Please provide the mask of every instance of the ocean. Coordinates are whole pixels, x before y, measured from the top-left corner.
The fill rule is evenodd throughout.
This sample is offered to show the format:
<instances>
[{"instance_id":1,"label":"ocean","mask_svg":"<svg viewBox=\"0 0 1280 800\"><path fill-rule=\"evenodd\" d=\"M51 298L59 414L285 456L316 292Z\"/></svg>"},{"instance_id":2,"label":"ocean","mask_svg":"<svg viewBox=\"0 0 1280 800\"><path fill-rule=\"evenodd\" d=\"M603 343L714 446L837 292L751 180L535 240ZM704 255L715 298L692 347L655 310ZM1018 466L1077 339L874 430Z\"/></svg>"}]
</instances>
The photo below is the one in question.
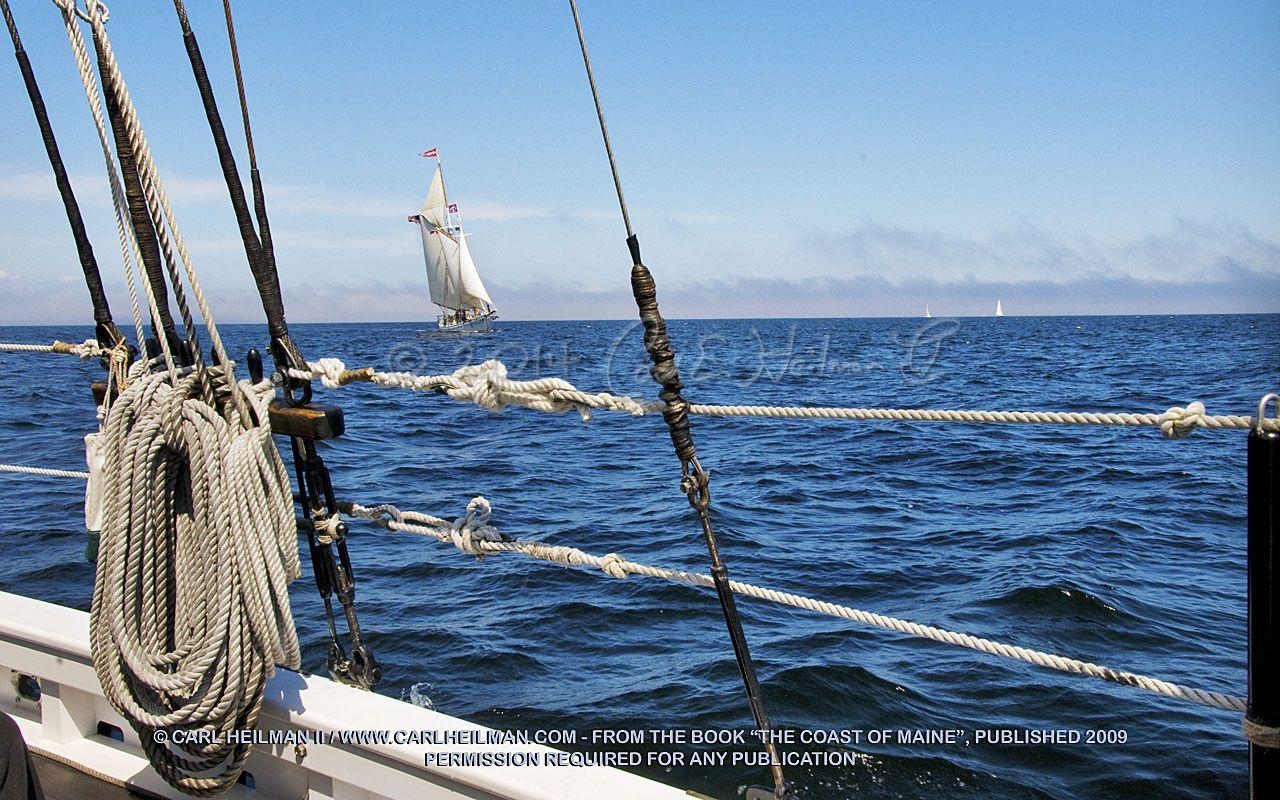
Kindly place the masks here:
<instances>
[{"instance_id":1,"label":"ocean","mask_svg":"<svg viewBox=\"0 0 1280 800\"><path fill-rule=\"evenodd\" d=\"M1152 428L692 418L699 457L711 473L712 504L723 557L735 579L1227 693L1245 693L1245 432L1202 432L1171 441ZM791 736L835 742L782 745L785 752L829 754L786 769L801 798L1225 798L1247 793L1247 755L1240 715L755 600L738 600L772 721ZM510 555L478 560L431 540L355 521L350 541L361 622L386 675L378 691L501 729L577 731L576 751L641 751L639 773L726 800L768 777L760 766L697 764L695 753L754 750L705 744L590 745L593 732L675 730L683 738L752 724L714 592L635 576L623 580ZM840 406L1159 412L1200 399L1212 414L1253 415L1261 395L1280 386L1280 315L1033 318L689 320L670 324L690 402ZM347 433L321 446L340 499L457 517L476 494L492 501L495 525L507 534L668 567L706 572L707 550L678 482L679 468L660 416L548 414L515 408L496 414L449 399L357 384L315 395L345 408ZM296 325L293 333L307 357L336 356L348 364L435 374L498 357L515 379L560 375L585 390L655 397L636 322L499 322L494 333L451 338L423 323ZM85 561L81 484L0 473L0 589L88 610L93 567ZM97 428L88 383L102 374L96 364L65 356L0 353L0 462L83 470L82 435ZM327 636L304 552L304 575L291 590L307 670L323 673ZM89 338L89 327L0 327L0 341L34 343ZM233 353L263 344L264 328L223 326ZM678 753L648 764L651 751Z\"/></svg>"}]
</instances>

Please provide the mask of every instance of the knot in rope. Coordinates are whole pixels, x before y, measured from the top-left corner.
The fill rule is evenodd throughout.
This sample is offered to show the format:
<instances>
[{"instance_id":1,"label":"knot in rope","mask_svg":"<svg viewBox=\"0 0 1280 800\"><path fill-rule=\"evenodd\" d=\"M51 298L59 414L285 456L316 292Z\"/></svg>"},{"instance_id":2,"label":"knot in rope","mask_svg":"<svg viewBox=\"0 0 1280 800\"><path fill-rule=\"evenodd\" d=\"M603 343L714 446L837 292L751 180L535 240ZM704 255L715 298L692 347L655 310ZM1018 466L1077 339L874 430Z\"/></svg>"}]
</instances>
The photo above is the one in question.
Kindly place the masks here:
<instances>
[{"instance_id":1,"label":"knot in rope","mask_svg":"<svg viewBox=\"0 0 1280 800\"><path fill-rule=\"evenodd\" d=\"M86 0L86 10L82 11L77 5L76 0L53 0L54 5L61 9L64 13L71 14L86 22L91 22L91 14L97 13L103 23L109 22L109 10L106 5L99 0Z\"/></svg>"},{"instance_id":2,"label":"knot in rope","mask_svg":"<svg viewBox=\"0 0 1280 800\"><path fill-rule=\"evenodd\" d=\"M1170 408L1161 416L1159 427L1162 433L1169 438L1184 438L1192 433L1198 427L1206 426L1206 409L1202 402L1197 401L1189 404L1185 408L1179 407Z\"/></svg>"},{"instance_id":3,"label":"knot in rope","mask_svg":"<svg viewBox=\"0 0 1280 800\"><path fill-rule=\"evenodd\" d=\"M593 394L581 391L571 383L560 378L548 377L525 381L509 380L506 366L498 360L488 360L478 365L468 365L455 370L447 380L441 382L443 391L454 399L471 401L483 408L497 412L510 405L558 413L572 409L578 411L584 422L590 421L594 408L625 412L637 416L645 414L645 407L633 398L602 393Z\"/></svg>"},{"instance_id":4,"label":"knot in rope","mask_svg":"<svg viewBox=\"0 0 1280 800\"><path fill-rule=\"evenodd\" d=\"M501 385L507 381L507 369L502 362L490 359L478 365L467 365L459 368L452 373L455 384L445 390L453 398L470 400L482 408L496 412L503 410L507 404L507 398L502 396Z\"/></svg>"},{"instance_id":5,"label":"knot in rope","mask_svg":"<svg viewBox=\"0 0 1280 800\"><path fill-rule=\"evenodd\" d=\"M600 567L609 576L620 579L626 579L629 573L625 566L625 560L618 553L609 553L602 557Z\"/></svg>"},{"instance_id":6,"label":"knot in rope","mask_svg":"<svg viewBox=\"0 0 1280 800\"><path fill-rule=\"evenodd\" d=\"M460 551L482 558L487 553L479 544L485 542L506 542L511 540L488 523L492 513L489 501L485 497L477 496L468 504L466 515L454 520L449 529L450 540Z\"/></svg>"},{"instance_id":7,"label":"knot in rope","mask_svg":"<svg viewBox=\"0 0 1280 800\"><path fill-rule=\"evenodd\" d=\"M87 339L83 343L75 344L55 340L52 345L52 352L75 355L84 360L105 354L109 351L102 349L94 339Z\"/></svg>"},{"instance_id":8,"label":"knot in rope","mask_svg":"<svg viewBox=\"0 0 1280 800\"><path fill-rule=\"evenodd\" d=\"M294 369L288 370L290 377L306 380L312 380L318 376L325 388L337 388L356 381L371 381L374 373L372 369L348 370L345 364L340 358L327 357L307 362L308 370Z\"/></svg>"},{"instance_id":9,"label":"knot in rope","mask_svg":"<svg viewBox=\"0 0 1280 800\"><path fill-rule=\"evenodd\" d=\"M342 535L340 526L342 522L341 515L335 512L328 517L318 520L314 522L317 541L325 545L329 545L341 540Z\"/></svg>"},{"instance_id":10,"label":"knot in rope","mask_svg":"<svg viewBox=\"0 0 1280 800\"><path fill-rule=\"evenodd\" d=\"M368 508L354 504L351 514L383 524L390 522L398 525L404 523L404 516L397 506L389 504L384 504Z\"/></svg>"}]
</instances>

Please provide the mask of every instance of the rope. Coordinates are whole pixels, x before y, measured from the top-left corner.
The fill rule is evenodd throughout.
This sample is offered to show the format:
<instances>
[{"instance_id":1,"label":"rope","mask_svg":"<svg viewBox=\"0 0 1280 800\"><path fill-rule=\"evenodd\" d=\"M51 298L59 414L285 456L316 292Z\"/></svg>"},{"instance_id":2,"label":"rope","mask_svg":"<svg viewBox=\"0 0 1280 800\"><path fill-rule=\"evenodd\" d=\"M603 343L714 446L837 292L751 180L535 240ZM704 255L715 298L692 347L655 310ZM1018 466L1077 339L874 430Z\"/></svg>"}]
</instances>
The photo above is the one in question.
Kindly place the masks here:
<instances>
[{"instance_id":1,"label":"rope","mask_svg":"<svg viewBox=\"0 0 1280 800\"><path fill-rule=\"evenodd\" d=\"M18 465L0 464L0 472L29 474L33 475L51 477L79 479L87 480L90 476L89 472L72 471L42 468Z\"/></svg>"},{"instance_id":2,"label":"rope","mask_svg":"<svg viewBox=\"0 0 1280 800\"><path fill-rule=\"evenodd\" d=\"M86 230L83 218L66 170L41 93L12 15L8 0L0 0L0 11L3 15L13 44L14 50L39 129L73 237L93 308L95 323L99 326L102 343L106 345L114 344L121 336L114 324L96 258Z\"/></svg>"},{"instance_id":3,"label":"rope","mask_svg":"<svg viewBox=\"0 0 1280 800\"><path fill-rule=\"evenodd\" d=\"M439 391L461 401L468 401L497 412L509 404L542 411L561 412L575 407L588 421L592 410L622 411L634 416L662 410L666 404L605 393L585 393L563 379L549 377L528 381L508 380L506 366L493 359L478 365L463 366L450 375L423 376L405 372L379 372L370 367L349 370L339 358L323 358L307 364L309 371L290 370L291 377L321 381L326 388L337 388L357 382L370 382L381 386L426 392ZM689 404L688 413L712 416L850 420L933 421L968 423L997 423L1157 427L1168 438L1183 438L1195 430L1251 429L1259 425L1255 417L1233 415L1209 416L1203 403L1193 402L1184 407L1172 407L1161 414L1033 411L950 410ZM1280 432L1280 419L1262 418L1260 425L1263 430Z\"/></svg>"},{"instance_id":4,"label":"rope","mask_svg":"<svg viewBox=\"0 0 1280 800\"><path fill-rule=\"evenodd\" d=\"M56 340L50 345L43 345L8 343L0 343L0 351L29 352L36 352L75 355L85 360L107 354L109 351L101 347L96 340L89 339L79 344L68 343Z\"/></svg>"},{"instance_id":5,"label":"rope","mask_svg":"<svg viewBox=\"0 0 1280 800\"><path fill-rule=\"evenodd\" d=\"M105 501L91 618L90 642L97 674L108 701L133 724L156 771L174 787L189 794L210 795L223 791L238 779L250 749L248 743L228 743L227 733L253 728L261 705L264 683L278 664L297 669L300 658L287 592L289 582L300 574L291 485L266 425L245 428L235 414L229 421L202 400L195 371L184 370L177 386L170 385L166 374L144 374L140 367L107 419L102 438ZM155 731L177 728L218 731L213 743L167 745L155 741ZM238 387L260 420L266 420L273 388L267 381L255 387L244 381Z\"/></svg>"},{"instance_id":6,"label":"rope","mask_svg":"<svg viewBox=\"0 0 1280 800\"><path fill-rule=\"evenodd\" d=\"M307 363L308 370L290 370L290 376L304 380L320 380L325 387L334 388L359 381L370 382L381 386L425 392L441 392L459 401L472 402L481 407L496 412L510 405L557 413L576 409L585 421L590 419L593 410L600 409L642 415L645 409L640 402L630 398L603 393L593 394L581 391L564 379L550 377L527 381L516 381L508 378L506 366L497 360L462 367L450 374L422 376L406 372L381 372L368 368L349 371L340 359L324 358Z\"/></svg>"},{"instance_id":7,"label":"rope","mask_svg":"<svg viewBox=\"0 0 1280 800\"><path fill-rule=\"evenodd\" d=\"M342 512L373 522L389 530L429 536L476 557L511 552L554 563L599 569L611 577L622 579L634 574L702 587L714 587L709 575L657 567L627 560L615 552L598 557L574 547L513 540L488 524L491 513L490 503L480 496L470 502L466 516L450 521L420 512L404 511L390 504L367 507L357 504L342 504ZM1137 688L1215 708L1244 712L1248 706L1243 698L1209 690L1198 689L1061 656L982 638L737 581L731 581L732 590L741 595L844 619L879 628L1014 659L1073 674L1078 674ZM0 472L21 472L70 478L87 478L89 474L0 464Z\"/></svg>"},{"instance_id":8,"label":"rope","mask_svg":"<svg viewBox=\"0 0 1280 800\"><path fill-rule=\"evenodd\" d=\"M897 409L824 407L713 405L692 405L689 413L729 417L757 417L849 420L937 421L969 423L1069 424L1115 426L1156 426L1168 438L1183 438L1198 428L1214 430L1233 429L1252 429L1256 423L1254 417L1232 415L1212 416L1207 414L1203 403L1193 402L1184 407L1173 407L1160 414L1077 412ZM1262 419L1261 426L1266 431L1280 431L1280 420Z\"/></svg>"},{"instance_id":9,"label":"rope","mask_svg":"<svg viewBox=\"0 0 1280 800\"><path fill-rule=\"evenodd\" d=\"M132 226L128 221L128 206L106 132L101 99L82 35L72 12L79 13L73 6L70 11L63 6L64 24L97 132L113 202L119 246L135 324L135 332L139 351L143 352L144 336L141 313L134 274L136 265L142 262L141 250ZM158 309L151 295L148 291L149 310L153 320L158 320Z\"/></svg>"},{"instance_id":10,"label":"rope","mask_svg":"<svg viewBox=\"0 0 1280 800\"><path fill-rule=\"evenodd\" d=\"M729 585L736 594L841 618L871 626L1034 664L1039 666L1116 683L1215 708L1244 712L1247 704L1243 698L1213 691L1195 688L1062 656L917 623L795 594L732 580ZM366 507L355 504L343 509L351 515L372 521L390 530L429 536L475 556L514 552L533 558L561 564L599 569L612 577L621 578L634 574L702 587L714 587L712 576L631 562L614 553L599 557L572 547L514 540L497 533L488 523L488 501L478 497L468 507L468 515L451 523L439 518L386 505ZM454 532L469 525L482 525L490 531L481 541L473 535L468 538ZM472 506L485 508L484 518L472 514ZM458 538L466 539L467 546L458 545Z\"/></svg>"},{"instance_id":11,"label":"rope","mask_svg":"<svg viewBox=\"0 0 1280 800\"><path fill-rule=\"evenodd\" d=\"M370 367L350 369L337 357L307 362L308 370L289 370L290 377L302 380L319 380L326 388L337 388L360 382L427 393L432 391L497 412L510 405L556 413L575 409L589 422L593 410L616 411L639 417L663 409L662 403L606 393L585 393L561 378L547 377L526 381L509 380L505 365L495 360L462 367L448 375L418 375L406 372L380 372ZM973 424L1030 424L1156 427L1168 438L1184 438L1196 430L1260 430L1280 433L1280 418L1207 414L1204 404L1197 401L1157 413L959 410L691 404L688 413L706 416L875 421L951 422ZM87 340L83 345L68 345L58 342L51 346L0 343L0 350L68 353L87 358L102 353L86 349L97 344Z\"/></svg>"}]
</instances>

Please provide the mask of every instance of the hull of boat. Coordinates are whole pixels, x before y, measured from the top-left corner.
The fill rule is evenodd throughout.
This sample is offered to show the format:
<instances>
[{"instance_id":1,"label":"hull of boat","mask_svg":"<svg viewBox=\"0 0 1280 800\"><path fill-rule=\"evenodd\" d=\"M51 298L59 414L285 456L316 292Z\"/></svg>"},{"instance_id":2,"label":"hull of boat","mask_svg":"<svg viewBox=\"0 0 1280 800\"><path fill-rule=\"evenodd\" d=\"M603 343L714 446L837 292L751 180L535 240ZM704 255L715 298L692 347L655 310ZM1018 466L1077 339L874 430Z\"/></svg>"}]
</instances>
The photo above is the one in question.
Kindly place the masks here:
<instances>
[{"instance_id":1,"label":"hull of boat","mask_svg":"<svg viewBox=\"0 0 1280 800\"><path fill-rule=\"evenodd\" d=\"M493 321L497 319L497 311L457 323L447 323L443 317L438 319L438 328L439 332L458 333L486 333L491 331Z\"/></svg>"},{"instance_id":2,"label":"hull of boat","mask_svg":"<svg viewBox=\"0 0 1280 800\"><path fill-rule=\"evenodd\" d=\"M322 677L278 669L267 683L253 748L245 766L253 787L235 785L222 797L249 800L283 800L304 797L321 800L593 800L604 796L634 800L689 800L686 792L607 766L569 766L554 749L535 744L507 744L487 728L425 708L339 684ZM184 799L151 769L136 733L105 700L90 658L88 613L0 591L0 708L13 717L30 750L103 780L170 800ZM16 675L36 676L40 683L40 699L25 699L16 692ZM472 766L466 757L483 755L518 765L536 757L538 766ZM433 744L410 736L424 731L456 744Z\"/></svg>"}]
</instances>

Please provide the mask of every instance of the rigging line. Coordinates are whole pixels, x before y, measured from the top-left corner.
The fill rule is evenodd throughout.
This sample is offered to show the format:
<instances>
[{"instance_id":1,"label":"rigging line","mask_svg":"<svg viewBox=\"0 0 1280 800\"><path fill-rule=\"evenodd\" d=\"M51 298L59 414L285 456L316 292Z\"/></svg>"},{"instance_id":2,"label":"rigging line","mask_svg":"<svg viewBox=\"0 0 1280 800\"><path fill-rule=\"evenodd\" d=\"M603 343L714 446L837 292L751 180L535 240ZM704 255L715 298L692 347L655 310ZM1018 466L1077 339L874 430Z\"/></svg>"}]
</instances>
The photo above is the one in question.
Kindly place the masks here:
<instances>
[{"instance_id":1,"label":"rigging line","mask_svg":"<svg viewBox=\"0 0 1280 800\"><path fill-rule=\"evenodd\" d=\"M32 66L22 43L8 0L0 0L0 10L3 14L14 47L14 51L41 134L44 145L74 238L79 259L91 300L99 343L104 347L112 347L124 338L113 320L97 262L76 197L72 188Z\"/></svg>"},{"instance_id":2,"label":"rigging line","mask_svg":"<svg viewBox=\"0 0 1280 800\"><path fill-rule=\"evenodd\" d=\"M617 553L595 556L574 547L527 540L512 540L488 524L492 508L484 497L476 497L468 504L466 516L450 521L419 512L403 510L389 504L366 507L355 503L344 509L355 517L366 519L386 529L431 537L478 558L504 553L518 553L530 558L560 564L595 568L619 580L633 574L701 587L714 587L713 576L628 561ZM887 630L1025 662L1034 665L1129 686L1218 709L1245 712L1245 699L1216 691L1191 687L1063 656L931 626L740 581L731 582L734 593L764 601L823 614Z\"/></svg>"},{"instance_id":3,"label":"rigging line","mask_svg":"<svg viewBox=\"0 0 1280 800\"><path fill-rule=\"evenodd\" d=\"M335 519L336 503L328 470L312 442L294 435L291 439L303 511L311 518L307 533L317 585L324 601L331 634L329 668L338 680L371 689L382 675L374 656L362 639L354 605L355 580L341 522ZM275 258L253 226L240 177L202 55L183 0L173 0L193 74L209 124L246 253L267 319L272 341L270 350L278 371L284 380L287 399L305 405L310 399L310 382L291 377L292 371L306 363L288 331ZM327 591L328 586L336 589L350 632L351 655L339 645ZM266 231L265 205L259 181L254 187L259 224ZM247 135L251 137L243 89L243 79L237 58L236 71ZM295 401L290 389L301 386L301 401ZM224 7L230 24L230 9ZM251 163L257 166L251 149Z\"/></svg>"},{"instance_id":4,"label":"rigging line","mask_svg":"<svg viewBox=\"0 0 1280 800\"><path fill-rule=\"evenodd\" d=\"M108 121L111 127L131 224L140 254L145 279L155 297L153 312L159 319L152 319L155 336L167 351L177 339L176 326L170 309L168 292L162 264L157 225L158 221L151 213L145 198L138 162L122 117L120 99L116 88L110 80L102 44L95 28L92 34L102 88L102 95Z\"/></svg>"},{"instance_id":5,"label":"rigging line","mask_svg":"<svg viewBox=\"0 0 1280 800\"><path fill-rule=\"evenodd\" d=\"M697 458L688 417L688 403L682 395L683 386L657 298L656 285L650 272L642 262L638 240L631 227L595 81L575 0L569 0L588 78L628 235L627 246L632 258L631 285L644 331L644 345L653 363L649 373L662 388L659 395L664 404L662 413L681 467L680 487L697 516L710 559L713 582L752 714L770 765L774 798L788 800L795 797L785 779L754 665L733 594L727 569L721 557L710 514L710 477Z\"/></svg>"},{"instance_id":6,"label":"rigging line","mask_svg":"<svg viewBox=\"0 0 1280 800\"><path fill-rule=\"evenodd\" d=\"M186 354L197 371L201 393L207 403L214 404L214 390L199 345L199 341L185 296L174 253L175 249L213 345L213 355L221 370L220 381L229 389L233 403L226 406L226 416L237 412L246 425L252 412L236 385L233 362L228 358L217 326L205 297L199 277L184 241L134 106L110 45L105 26L105 8L99 0L92 0L89 11L95 45L98 49L100 71L104 83L109 83L118 101L118 112L127 131L128 144L135 156L148 211L156 223L156 232L188 336L189 349Z\"/></svg>"},{"instance_id":7,"label":"rigging line","mask_svg":"<svg viewBox=\"0 0 1280 800\"><path fill-rule=\"evenodd\" d=\"M560 564L595 568L619 580L633 574L701 587L714 587L712 576L629 561L614 552L600 557L570 546L509 539L488 525L489 504L478 496L468 505L468 516L451 523L441 518L384 504L368 507L355 503L340 503L343 512L390 530L431 537L476 557L513 552L535 559ZM735 593L761 600L836 617L900 633L1017 660L1052 669L1108 681L1223 710L1246 711L1244 698L1211 690L1192 687L1019 646L1012 645L748 583L732 581ZM0 472L83 480L90 476L85 472L0 464ZM470 514L475 505L485 510L477 519Z\"/></svg>"},{"instance_id":8,"label":"rigging line","mask_svg":"<svg viewBox=\"0 0 1280 800\"><path fill-rule=\"evenodd\" d=\"M570 0L570 6L591 91L606 151L628 238L634 235L626 204L614 155L603 112L602 105L593 72L582 26L575 0Z\"/></svg>"},{"instance_id":9,"label":"rigging line","mask_svg":"<svg viewBox=\"0 0 1280 800\"><path fill-rule=\"evenodd\" d=\"M145 352L147 348L142 313L138 305L134 270L135 264L143 287L148 319L171 380L177 382L177 366L170 346L172 323L163 278L158 269L150 270L146 261L147 252L140 237L143 228L133 224L133 213L123 181L124 163L118 164L106 131L107 123L103 117L111 111L111 96L106 89L100 94L98 88L98 73L94 67L78 20L88 20L87 16L76 7L74 0L54 0L62 13L65 28L99 138L112 196L126 280L129 290L139 349ZM150 218L146 216L146 225L151 226Z\"/></svg>"},{"instance_id":10,"label":"rigging line","mask_svg":"<svg viewBox=\"0 0 1280 800\"><path fill-rule=\"evenodd\" d=\"M171 384L176 384L175 352L178 364L204 366L195 325L177 270L163 215L155 196L157 179L127 89L116 65L105 28L101 3L90 3L91 37L94 45L105 104L116 142L116 149L135 232L144 260L146 279L156 297L156 306L161 316L164 333L156 335L169 367ZM168 271L170 283L187 338L188 347L184 347L168 307L165 270ZM212 406L215 392L204 369L197 369L202 397ZM205 321L217 345L216 328L207 313Z\"/></svg>"},{"instance_id":11,"label":"rigging line","mask_svg":"<svg viewBox=\"0 0 1280 800\"><path fill-rule=\"evenodd\" d=\"M61 4L64 25L94 123L108 179L123 267L130 300L137 346L140 352L146 347L142 312L139 303L135 270L141 263L141 255L134 231L128 220L129 214L123 188L106 131L102 99L77 20L78 11ZM152 320L158 319L154 298L144 279L144 297Z\"/></svg>"},{"instance_id":12,"label":"rigging line","mask_svg":"<svg viewBox=\"0 0 1280 800\"><path fill-rule=\"evenodd\" d=\"M198 42L189 21L183 0L174 0L174 6L181 26L183 39L214 142L225 183L227 187L250 269L254 276L273 339L286 338L288 334L278 276L274 263L267 260L261 240L251 218L243 186L216 101Z\"/></svg>"},{"instance_id":13,"label":"rigging line","mask_svg":"<svg viewBox=\"0 0 1280 800\"><path fill-rule=\"evenodd\" d=\"M255 146L252 134L245 90L230 0L223 0L224 13L233 65L236 80L249 161L251 188L253 194L260 241L264 255L270 263L274 264L274 250L265 205L265 196L257 163Z\"/></svg>"}]
</instances>

